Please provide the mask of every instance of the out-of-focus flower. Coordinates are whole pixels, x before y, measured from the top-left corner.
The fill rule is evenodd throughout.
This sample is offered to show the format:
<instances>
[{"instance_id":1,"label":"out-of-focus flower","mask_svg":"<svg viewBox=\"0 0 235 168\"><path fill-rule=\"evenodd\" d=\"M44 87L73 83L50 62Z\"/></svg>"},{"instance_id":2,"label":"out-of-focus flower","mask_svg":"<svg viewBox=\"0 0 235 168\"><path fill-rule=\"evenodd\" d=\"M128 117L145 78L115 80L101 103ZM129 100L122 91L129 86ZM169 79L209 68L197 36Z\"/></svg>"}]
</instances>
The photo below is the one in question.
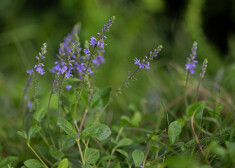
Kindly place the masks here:
<instances>
[{"instance_id":1,"label":"out-of-focus flower","mask_svg":"<svg viewBox=\"0 0 235 168\"><path fill-rule=\"evenodd\" d=\"M185 64L186 70L189 70L191 74L194 74L195 73L196 63L199 61L195 60L196 57L197 43L198 42L194 42L193 45L192 50L191 48L192 52L189 56L190 57L187 57L188 62Z\"/></svg>"}]
</instances>

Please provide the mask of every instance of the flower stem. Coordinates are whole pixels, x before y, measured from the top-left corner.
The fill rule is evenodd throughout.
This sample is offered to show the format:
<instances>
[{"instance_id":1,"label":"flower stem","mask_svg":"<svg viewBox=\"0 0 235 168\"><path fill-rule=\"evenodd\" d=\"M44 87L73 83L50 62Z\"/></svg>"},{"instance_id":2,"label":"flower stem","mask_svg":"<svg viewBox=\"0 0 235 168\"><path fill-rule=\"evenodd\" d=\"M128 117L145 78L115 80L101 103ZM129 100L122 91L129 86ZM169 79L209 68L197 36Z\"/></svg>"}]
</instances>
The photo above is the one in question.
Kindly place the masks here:
<instances>
[{"instance_id":1,"label":"flower stem","mask_svg":"<svg viewBox=\"0 0 235 168\"><path fill-rule=\"evenodd\" d=\"M84 164L85 166L85 160L84 162L83 154L81 149L80 140L78 139L76 140L77 144L80 154L83 166Z\"/></svg>"},{"instance_id":2,"label":"flower stem","mask_svg":"<svg viewBox=\"0 0 235 168\"><path fill-rule=\"evenodd\" d=\"M27 144L28 146L36 156L44 166L45 168L49 168L48 167L45 163L37 153L31 146L28 142Z\"/></svg>"},{"instance_id":3,"label":"flower stem","mask_svg":"<svg viewBox=\"0 0 235 168\"><path fill-rule=\"evenodd\" d=\"M199 90L202 79L202 77L200 77L200 78L197 89L197 102L199 99Z\"/></svg>"},{"instance_id":4,"label":"flower stem","mask_svg":"<svg viewBox=\"0 0 235 168\"><path fill-rule=\"evenodd\" d=\"M150 149L152 145L152 140L150 140L148 144L147 148L144 159L142 167L144 168L146 163L147 157L149 153Z\"/></svg>"},{"instance_id":5,"label":"flower stem","mask_svg":"<svg viewBox=\"0 0 235 168\"><path fill-rule=\"evenodd\" d=\"M50 106L51 100L53 93L53 91L51 91L48 103L47 114L47 125L50 138L53 145L55 146L55 145L50 129L50 124L49 126L50 120Z\"/></svg>"},{"instance_id":6,"label":"flower stem","mask_svg":"<svg viewBox=\"0 0 235 168\"><path fill-rule=\"evenodd\" d=\"M187 95L187 89L189 77L190 74L188 69L186 73L188 73L186 75L185 88L184 92L185 102L185 106L187 107L188 106Z\"/></svg>"}]
</instances>

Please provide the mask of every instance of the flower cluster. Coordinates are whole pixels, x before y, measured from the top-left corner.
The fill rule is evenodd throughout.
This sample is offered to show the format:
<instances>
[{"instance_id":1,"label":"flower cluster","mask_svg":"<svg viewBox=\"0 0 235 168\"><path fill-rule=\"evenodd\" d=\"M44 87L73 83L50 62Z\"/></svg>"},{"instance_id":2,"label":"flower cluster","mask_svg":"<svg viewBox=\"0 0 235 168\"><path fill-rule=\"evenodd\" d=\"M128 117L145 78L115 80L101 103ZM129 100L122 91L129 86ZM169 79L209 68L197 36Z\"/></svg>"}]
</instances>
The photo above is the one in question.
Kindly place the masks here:
<instances>
[{"instance_id":1,"label":"flower cluster","mask_svg":"<svg viewBox=\"0 0 235 168\"><path fill-rule=\"evenodd\" d=\"M201 71L200 75L202 79L205 75L208 62L208 61L209 60L205 59L202 66L202 73Z\"/></svg>"},{"instance_id":2,"label":"flower cluster","mask_svg":"<svg viewBox=\"0 0 235 168\"><path fill-rule=\"evenodd\" d=\"M40 74L40 75L44 75L45 74L44 70L43 66L44 68L44 64L40 62L42 61L41 60L46 58L45 55L47 52L47 45L48 44L44 43L42 49L41 47L41 52L39 52L39 56L36 56L37 61L38 59L38 64L35 65L34 68L33 68L29 70L27 70L27 73L31 76L33 74L34 70Z\"/></svg>"},{"instance_id":3,"label":"flower cluster","mask_svg":"<svg viewBox=\"0 0 235 168\"><path fill-rule=\"evenodd\" d=\"M103 53L105 52L104 48L105 44L104 39L106 39L105 33L109 31L112 24L115 18L113 16L104 26L101 30L101 33L97 33L98 37L97 38L92 36L90 39L89 43L85 42L84 48L82 50L80 40L78 34L80 30L80 26L76 26L72 31L64 40L64 42L60 44L59 52L57 55L58 59L59 60L54 62L54 66L51 70L51 72L56 74L56 78L54 82L53 83L53 91L54 93L56 87L57 87L60 80L61 80L61 76L64 76L65 78L69 78L73 76L77 77L81 79L83 78L85 73L89 73L90 75L94 73L94 68L98 66L102 63L104 63L104 58ZM66 86L66 89L69 90L73 87L70 86ZM89 45L93 47L91 51L89 48ZM91 62L92 64L89 63Z\"/></svg>"},{"instance_id":4,"label":"flower cluster","mask_svg":"<svg viewBox=\"0 0 235 168\"><path fill-rule=\"evenodd\" d=\"M140 69L150 69L150 63L147 61L151 60L155 59L154 58L158 56L158 54L161 50L163 47L162 45L159 45L157 49L154 49L154 51L150 51L150 55L149 57L145 56L145 60L144 58L142 62L141 63L140 59L135 58L134 60L134 64L138 65Z\"/></svg>"},{"instance_id":5,"label":"flower cluster","mask_svg":"<svg viewBox=\"0 0 235 168\"><path fill-rule=\"evenodd\" d=\"M197 44L197 42L194 42L193 45L192 50L191 48L192 52L189 56L190 57L187 57L188 62L185 64L186 68L186 70L189 70L191 74L194 74L195 72L196 63L199 61L195 60L196 56Z\"/></svg>"}]
</instances>

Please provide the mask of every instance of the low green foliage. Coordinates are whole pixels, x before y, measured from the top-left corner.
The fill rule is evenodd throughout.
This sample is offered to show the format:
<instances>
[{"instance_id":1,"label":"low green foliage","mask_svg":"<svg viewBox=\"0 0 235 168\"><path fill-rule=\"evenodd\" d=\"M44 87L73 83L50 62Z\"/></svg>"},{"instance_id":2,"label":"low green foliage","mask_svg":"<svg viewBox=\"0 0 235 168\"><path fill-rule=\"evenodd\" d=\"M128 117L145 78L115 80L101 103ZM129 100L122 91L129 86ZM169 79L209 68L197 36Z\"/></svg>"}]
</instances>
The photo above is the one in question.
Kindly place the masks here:
<instances>
[{"instance_id":1,"label":"low green foliage","mask_svg":"<svg viewBox=\"0 0 235 168\"><path fill-rule=\"evenodd\" d=\"M19 136L15 137L14 155L19 157L9 156L0 159L0 168L9 168L13 167L30 168L132 168L184 168L235 167L235 139L234 108L229 94L222 90L220 94L213 90L209 82L204 79L206 72L207 62L205 58L200 74L195 70L197 62L196 58L197 42L193 44L192 52L186 64L186 71L176 65L169 68L169 72L159 70L159 76L155 79L154 75L150 77L153 82L159 84L159 92L155 93L151 91L138 103L122 102L120 95L142 70L150 69L150 62L154 61L162 49L161 45L142 60L136 58L134 63L136 67L122 83L118 89L113 90L109 87L99 88L95 86L94 75L99 64L104 62L102 58L104 50L106 35L115 19L113 16L96 37L91 37L90 42L86 41L82 51L76 25L69 37L71 41L62 43L60 47L59 58L52 70L55 74L50 93L44 96L49 98L44 101L38 89L40 85L39 75L44 75L44 66L42 62L46 53L46 44L44 44L39 55L37 64L28 71L29 77L23 95L22 106L19 110L23 117L18 119L23 123L19 127L21 131L15 131ZM111 103L118 99L123 108L119 109L120 114L108 107ZM0 135L4 135L0 130Z\"/></svg>"}]
</instances>

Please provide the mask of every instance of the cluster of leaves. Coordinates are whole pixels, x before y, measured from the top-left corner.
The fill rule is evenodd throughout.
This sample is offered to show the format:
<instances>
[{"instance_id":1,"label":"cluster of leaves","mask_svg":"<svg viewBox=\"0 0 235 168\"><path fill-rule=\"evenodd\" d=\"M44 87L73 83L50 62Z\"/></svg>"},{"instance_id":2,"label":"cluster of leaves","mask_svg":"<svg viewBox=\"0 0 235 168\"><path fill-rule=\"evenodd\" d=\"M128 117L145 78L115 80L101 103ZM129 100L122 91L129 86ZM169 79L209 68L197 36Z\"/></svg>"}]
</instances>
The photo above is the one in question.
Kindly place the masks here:
<instances>
[{"instance_id":1,"label":"cluster of leaves","mask_svg":"<svg viewBox=\"0 0 235 168\"><path fill-rule=\"evenodd\" d=\"M10 156L0 160L0 167L43 168L53 167L64 168L105 168L138 167L153 168L167 167L171 168L178 167L231 167L235 166L234 158L235 154L234 132L235 126L232 120L232 113L229 115L222 115L223 110L231 111L231 107L223 108L223 101L215 101L211 100L197 101L193 96L187 95L187 88L182 89L186 104L181 97L179 102L182 111L180 115L172 113L169 107L162 104L162 108L158 108L157 113L151 113L152 106L147 106L147 114L141 111L146 111L144 107L140 108L133 104L129 105L129 110L134 114L131 116L122 116L118 118L116 123L111 125L106 124L105 120L109 120L106 110L113 99L117 97L140 70L139 66L135 71L129 75L127 79L116 92L111 94L112 88L106 88L100 89L92 85L92 76L86 75L82 80L75 77L65 80L63 86L69 84L76 87L72 90L61 92L57 95L58 107L56 108L43 107L32 110L29 123L30 127L16 133L24 140L26 146L23 157ZM189 88L193 82L187 80ZM23 112L29 110L27 107ZM216 104L215 108L211 107ZM59 110L63 112L58 113Z\"/></svg>"}]
</instances>

